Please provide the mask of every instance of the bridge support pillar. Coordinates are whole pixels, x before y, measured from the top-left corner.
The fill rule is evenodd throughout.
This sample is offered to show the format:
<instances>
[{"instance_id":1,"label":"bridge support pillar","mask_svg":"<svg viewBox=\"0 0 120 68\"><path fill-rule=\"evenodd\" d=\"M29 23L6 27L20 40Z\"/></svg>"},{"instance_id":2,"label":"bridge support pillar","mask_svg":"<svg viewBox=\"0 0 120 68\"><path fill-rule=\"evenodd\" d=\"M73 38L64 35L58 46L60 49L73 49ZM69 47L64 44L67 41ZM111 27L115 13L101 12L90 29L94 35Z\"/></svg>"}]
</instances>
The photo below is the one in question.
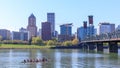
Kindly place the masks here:
<instances>
[{"instance_id":1,"label":"bridge support pillar","mask_svg":"<svg viewBox=\"0 0 120 68\"><path fill-rule=\"evenodd\" d=\"M88 50L88 45L86 44L84 44L83 47L84 50Z\"/></svg>"},{"instance_id":2,"label":"bridge support pillar","mask_svg":"<svg viewBox=\"0 0 120 68\"><path fill-rule=\"evenodd\" d=\"M112 53L118 53L118 47L117 42L111 42L113 41L109 42L109 52Z\"/></svg>"},{"instance_id":3,"label":"bridge support pillar","mask_svg":"<svg viewBox=\"0 0 120 68\"><path fill-rule=\"evenodd\" d=\"M98 42L97 45L97 51L103 51L103 42Z\"/></svg>"},{"instance_id":4,"label":"bridge support pillar","mask_svg":"<svg viewBox=\"0 0 120 68\"><path fill-rule=\"evenodd\" d=\"M89 47L89 50L94 50L95 48L95 44L93 43L88 43Z\"/></svg>"}]
</instances>

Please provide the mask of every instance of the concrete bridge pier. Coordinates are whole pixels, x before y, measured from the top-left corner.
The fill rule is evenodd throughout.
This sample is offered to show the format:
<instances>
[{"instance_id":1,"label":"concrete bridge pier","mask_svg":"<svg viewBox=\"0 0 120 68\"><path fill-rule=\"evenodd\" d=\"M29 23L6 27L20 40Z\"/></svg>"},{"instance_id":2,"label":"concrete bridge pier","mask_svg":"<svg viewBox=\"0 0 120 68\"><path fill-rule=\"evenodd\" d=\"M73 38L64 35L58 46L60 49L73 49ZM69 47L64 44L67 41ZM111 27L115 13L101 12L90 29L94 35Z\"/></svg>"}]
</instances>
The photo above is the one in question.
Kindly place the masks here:
<instances>
[{"instance_id":1,"label":"concrete bridge pier","mask_svg":"<svg viewBox=\"0 0 120 68\"><path fill-rule=\"evenodd\" d=\"M111 40L109 43L109 52L112 53L118 53L118 46L117 42L112 42Z\"/></svg>"},{"instance_id":2,"label":"concrete bridge pier","mask_svg":"<svg viewBox=\"0 0 120 68\"><path fill-rule=\"evenodd\" d=\"M83 49L86 50L88 50L88 46L85 42L83 45Z\"/></svg>"},{"instance_id":3,"label":"concrete bridge pier","mask_svg":"<svg viewBox=\"0 0 120 68\"><path fill-rule=\"evenodd\" d=\"M89 50L94 50L95 48L95 44L93 43L88 43L89 47Z\"/></svg>"},{"instance_id":4,"label":"concrete bridge pier","mask_svg":"<svg viewBox=\"0 0 120 68\"><path fill-rule=\"evenodd\" d=\"M102 51L102 53L104 48L103 47L103 42L98 42L97 45L97 51Z\"/></svg>"}]
</instances>

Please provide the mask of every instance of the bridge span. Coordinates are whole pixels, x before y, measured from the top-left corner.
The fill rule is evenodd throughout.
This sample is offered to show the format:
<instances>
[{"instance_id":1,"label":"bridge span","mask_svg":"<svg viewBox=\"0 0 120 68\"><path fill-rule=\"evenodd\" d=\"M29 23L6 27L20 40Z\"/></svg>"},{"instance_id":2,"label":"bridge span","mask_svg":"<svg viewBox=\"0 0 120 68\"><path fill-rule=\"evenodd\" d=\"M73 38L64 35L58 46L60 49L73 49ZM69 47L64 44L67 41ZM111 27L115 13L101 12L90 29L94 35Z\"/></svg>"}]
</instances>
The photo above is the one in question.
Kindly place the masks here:
<instances>
[{"instance_id":1,"label":"bridge span","mask_svg":"<svg viewBox=\"0 0 120 68\"><path fill-rule=\"evenodd\" d=\"M112 53L118 53L118 43L120 43L120 38L116 38L118 39L111 39L97 40L91 40L87 41L89 40L85 41L81 41L79 45L83 47L82 48L86 50L86 49L89 50L94 50L96 47L97 51L103 51L104 47L104 43L108 43L109 52Z\"/></svg>"}]
</instances>

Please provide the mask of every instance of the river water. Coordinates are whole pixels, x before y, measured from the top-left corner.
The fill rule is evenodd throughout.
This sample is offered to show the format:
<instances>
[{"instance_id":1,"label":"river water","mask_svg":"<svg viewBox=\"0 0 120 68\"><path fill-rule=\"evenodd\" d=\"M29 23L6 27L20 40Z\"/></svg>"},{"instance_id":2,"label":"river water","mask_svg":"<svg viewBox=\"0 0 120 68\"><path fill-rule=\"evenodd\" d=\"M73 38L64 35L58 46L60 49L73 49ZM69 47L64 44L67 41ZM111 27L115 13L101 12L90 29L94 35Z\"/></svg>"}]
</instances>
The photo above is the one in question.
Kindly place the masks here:
<instances>
[{"instance_id":1,"label":"river water","mask_svg":"<svg viewBox=\"0 0 120 68\"><path fill-rule=\"evenodd\" d=\"M0 68L120 68L120 49L118 54L113 54L108 52L108 50L104 50L104 52L102 53L98 53L95 51L93 52L85 51L78 49L0 49ZM44 57L48 59L46 62L42 62L41 60L41 62L21 63L23 61L29 59L27 60L32 59L42 59Z\"/></svg>"}]
</instances>

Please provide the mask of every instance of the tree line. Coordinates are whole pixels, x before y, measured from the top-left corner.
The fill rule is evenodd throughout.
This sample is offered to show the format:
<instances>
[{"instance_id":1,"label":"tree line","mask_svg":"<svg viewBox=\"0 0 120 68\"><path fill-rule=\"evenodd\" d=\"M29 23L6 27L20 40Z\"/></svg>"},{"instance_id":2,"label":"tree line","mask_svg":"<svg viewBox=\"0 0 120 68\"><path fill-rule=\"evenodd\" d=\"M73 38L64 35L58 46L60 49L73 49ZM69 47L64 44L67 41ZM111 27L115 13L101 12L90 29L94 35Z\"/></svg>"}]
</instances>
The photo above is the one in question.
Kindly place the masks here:
<instances>
[{"instance_id":1,"label":"tree line","mask_svg":"<svg viewBox=\"0 0 120 68\"><path fill-rule=\"evenodd\" d=\"M58 42L59 41L55 38L51 39L53 40L44 41L39 37L32 37L29 41L15 40L2 40L2 37L0 35L0 43L7 44L25 44L34 45L45 46L43 45L50 46L59 46L57 45L62 46L68 46L77 45L79 43L78 39L74 39L70 41Z\"/></svg>"}]
</instances>

